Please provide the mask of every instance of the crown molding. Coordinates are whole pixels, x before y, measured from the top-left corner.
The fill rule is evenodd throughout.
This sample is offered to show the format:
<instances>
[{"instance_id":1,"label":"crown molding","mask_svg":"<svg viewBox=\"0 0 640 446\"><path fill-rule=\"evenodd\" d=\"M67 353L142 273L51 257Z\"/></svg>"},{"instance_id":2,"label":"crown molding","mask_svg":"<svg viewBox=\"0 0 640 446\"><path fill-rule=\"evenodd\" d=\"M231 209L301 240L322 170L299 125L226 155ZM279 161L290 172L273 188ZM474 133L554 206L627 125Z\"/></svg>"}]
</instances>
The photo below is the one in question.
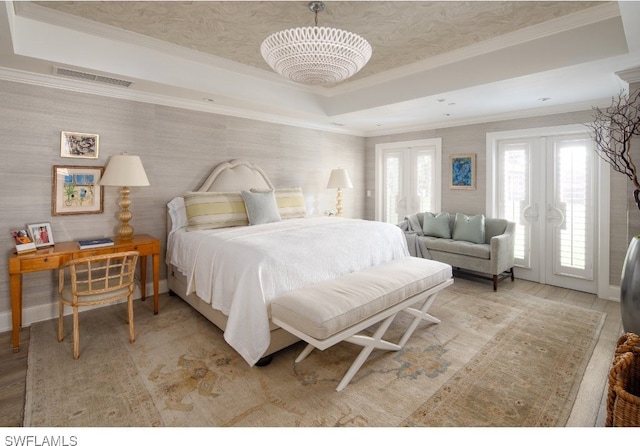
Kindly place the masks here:
<instances>
[{"instance_id":1,"label":"crown molding","mask_svg":"<svg viewBox=\"0 0 640 446\"><path fill-rule=\"evenodd\" d=\"M640 82L640 66L637 67L621 71L615 73L619 78L628 83L633 83Z\"/></svg>"},{"instance_id":2,"label":"crown molding","mask_svg":"<svg viewBox=\"0 0 640 446\"><path fill-rule=\"evenodd\" d=\"M278 115L219 105L213 102L207 102L200 100L192 100L145 92L75 80L70 80L51 75L40 74L9 69L0 67L0 80L22 83L32 85L106 97L185 109L278 124L355 136L365 136L363 132L355 131L343 128L338 128L334 125L308 119L297 119Z\"/></svg>"}]
</instances>

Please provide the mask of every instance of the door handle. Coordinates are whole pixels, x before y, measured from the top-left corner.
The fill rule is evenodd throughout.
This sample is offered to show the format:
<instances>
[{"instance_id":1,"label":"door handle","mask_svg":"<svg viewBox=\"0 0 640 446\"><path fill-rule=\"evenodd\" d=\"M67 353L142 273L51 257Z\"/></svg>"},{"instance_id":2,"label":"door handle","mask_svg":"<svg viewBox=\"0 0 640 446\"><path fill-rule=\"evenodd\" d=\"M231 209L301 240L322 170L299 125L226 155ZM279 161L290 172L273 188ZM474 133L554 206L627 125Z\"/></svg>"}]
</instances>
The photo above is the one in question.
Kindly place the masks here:
<instances>
[{"instance_id":1,"label":"door handle","mask_svg":"<svg viewBox=\"0 0 640 446\"><path fill-rule=\"evenodd\" d=\"M522 212L522 220L525 220L526 222L533 221L533 222L537 221L539 216L537 203L533 203L525 207Z\"/></svg>"},{"instance_id":2,"label":"door handle","mask_svg":"<svg viewBox=\"0 0 640 446\"><path fill-rule=\"evenodd\" d=\"M549 203L547 205L547 209L546 218L548 222L552 222L559 221L556 226L561 227L565 224L565 214L558 208L553 206Z\"/></svg>"}]
</instances>

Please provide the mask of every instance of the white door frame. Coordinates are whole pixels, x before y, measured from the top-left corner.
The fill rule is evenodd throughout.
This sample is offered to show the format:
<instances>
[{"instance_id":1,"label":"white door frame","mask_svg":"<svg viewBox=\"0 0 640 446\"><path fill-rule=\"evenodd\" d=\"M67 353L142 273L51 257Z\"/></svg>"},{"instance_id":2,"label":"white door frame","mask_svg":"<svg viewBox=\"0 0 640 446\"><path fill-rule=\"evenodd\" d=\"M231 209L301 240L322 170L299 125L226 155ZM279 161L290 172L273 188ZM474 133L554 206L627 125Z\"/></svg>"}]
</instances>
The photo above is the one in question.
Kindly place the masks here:
<instances>
[{"instance_id":1,"label":"white door frame","mask_svg":"<svg viewBox=\"0 0 640 446\"><path fill-rule=\"evenodd\" d=\"M598 256L597 263L597 293L599 298L612 299L612 289L609 283L610 260L609 256L610 234L610 166L598 156L597 160L597 174L599 181L597 191L598 207L596 219L597 223L596 235L598 239L596 243ZM497 178L495 174L497 161L496 154L498 140L516 138L530 138L582 133L588 132L588 127L584 124L567 125L488 133L486 135L486 210L487 216L492 217L497 215L496 191L497 187Z\"/></svg>"}]
</instances>

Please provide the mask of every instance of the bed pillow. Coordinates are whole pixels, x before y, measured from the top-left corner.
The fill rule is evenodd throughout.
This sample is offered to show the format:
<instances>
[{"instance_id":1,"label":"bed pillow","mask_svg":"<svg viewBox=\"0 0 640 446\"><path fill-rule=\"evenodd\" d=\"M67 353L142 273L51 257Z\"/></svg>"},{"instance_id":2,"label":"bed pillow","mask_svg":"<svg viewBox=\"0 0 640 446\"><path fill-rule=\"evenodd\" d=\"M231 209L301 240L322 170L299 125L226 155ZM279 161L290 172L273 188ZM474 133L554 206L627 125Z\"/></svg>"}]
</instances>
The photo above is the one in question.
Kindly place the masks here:
<instances>
[{"instance_id":1,"label":"bed pillow","mask_svg":"<svg viewBox=\"0 0 640 446\"><path fill-rule=\"evenodd\" d=\"M278 209L281 219L299 218L303 218L307 216L306 208L303 193L301 187L293 187L287 188L275 189L275 197ZM251 189L251 192L260 192L265 190Z\"/></svg>"},{"instance_id":2,"label":"bed pillow","mask_svg":"<svg viewBox=\"0 0 640 446\"><path fill-rule=\"evenodd\" d=\"M453 234L452 239L460 241L468 241L473 243L482 244L485 242L485 219L484 215L480 214L471 217L461 213L456 213Z\"/></svg>"},{"instance_id":3,"label":"bed pillow","mask_svg":"<svg viewBox=\"0 0 640 446\"><path fill-rule=\"evenodd\" d=\"M167 204L168 212L171 218L172 227L170 231L171 233L179 229L184 228L188 226L188 219L187 217L184 199L183 197L176 197Z\"/></svg>"},{"instance_id":4,"label":"bed pillow","mask_svg":"<svg viewBox=\"0 0 640 446\"><path fill-rule=\"evenodd\" d=\"M273 190L254 192L243 190L241 192L245 205L250 226L251 225L255 225L281 221L281 219Z\"/></svg>"},{"instance_id":5,"label":"bed pillow","mask_svg":"<svg viewBox=\"0 0 640 446\"><path fill-rule=\"evenodd\" d=\"M451 234L449 222L449 213L443 212L436 215L430 212L424 212L423 229L423 234L426 236L432 236L447 239L451 239Z\"/></svg>"},{"instance_id":6,"label":"bed pillow","mask_svg":"<svg viewBox=\"0 0 640 446\"><path fill-rule=\"evenodd\" d=\"M238 226L245 226L249 224L248 218L243 198L241 192L187 192L184 196L185 208L188 221L187 231L210 229Z\"/></svg>"}]
</instances>

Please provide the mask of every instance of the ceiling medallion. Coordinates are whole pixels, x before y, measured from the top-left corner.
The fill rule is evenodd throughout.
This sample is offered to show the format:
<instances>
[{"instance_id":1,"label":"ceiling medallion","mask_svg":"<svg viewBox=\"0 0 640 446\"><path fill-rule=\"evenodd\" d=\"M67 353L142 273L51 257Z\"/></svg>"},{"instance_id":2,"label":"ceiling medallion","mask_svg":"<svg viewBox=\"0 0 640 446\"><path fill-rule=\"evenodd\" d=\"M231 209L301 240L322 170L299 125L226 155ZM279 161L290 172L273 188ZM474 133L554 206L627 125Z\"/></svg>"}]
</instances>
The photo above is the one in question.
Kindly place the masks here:
<instances>
[{"instance_id":1,"label":"ceiling medallion","mask_svg":"<svg viewBox=\"0 0 640 446\"><path fill-rule=\"evenodd\" d=\"M333 28L317 26L317 14L325 9L324 3L320 1L313 1L308 4L310 10L315 13L315 26L289 29L274 33L265 39L261 46L262 56L272 69L284 77L298 83L309 85L329 85L343 81L358 72L370 59L372 52L371 45L363 38L351 32Z\"/></svg>"}]
</instances>

